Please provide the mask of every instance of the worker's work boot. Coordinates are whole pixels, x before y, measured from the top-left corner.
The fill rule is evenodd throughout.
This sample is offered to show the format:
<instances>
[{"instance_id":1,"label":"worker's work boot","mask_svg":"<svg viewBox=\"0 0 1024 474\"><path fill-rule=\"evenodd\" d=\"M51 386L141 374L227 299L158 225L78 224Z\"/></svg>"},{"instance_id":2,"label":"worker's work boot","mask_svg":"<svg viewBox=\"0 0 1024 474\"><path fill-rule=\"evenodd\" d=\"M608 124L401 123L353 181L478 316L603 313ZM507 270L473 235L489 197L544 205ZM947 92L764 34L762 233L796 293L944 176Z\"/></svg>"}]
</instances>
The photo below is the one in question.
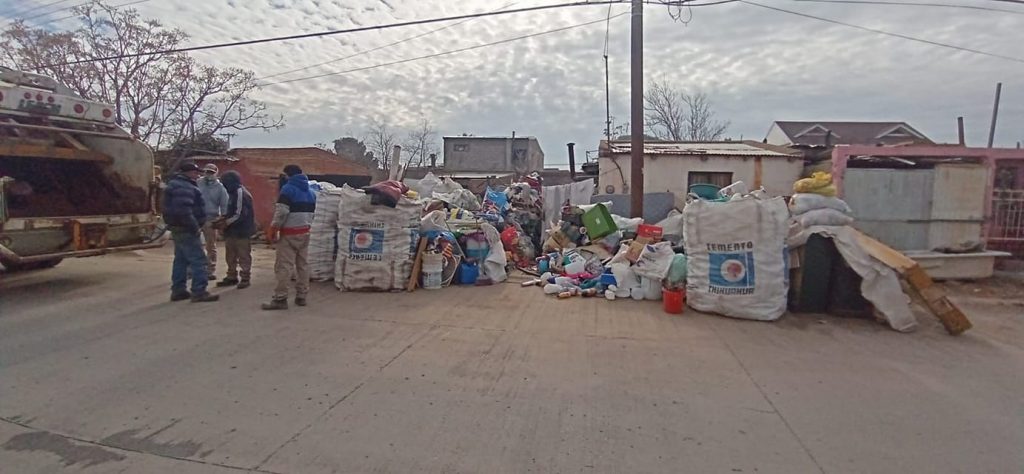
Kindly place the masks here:
<instances>
[{"instance_id":1,"label":"worker's work boot","mask_svg":"<svg viewBox=\"0 0 1024 474\"><path fill-rule=\"evenodd\" d=\"M240 283L240 282L237 278L227 277L222 280L216 283L216 287L221 287L234 286Z\"/></svg>"},{"instance_id":2,"label":"worker's work boot","mask_svg":"<svg viewBox=\"0 0 1024 474\"><path fill-rule=\"evenodd\" d=\"M195 303L198 302L214 302L219 300L219 295L214 295L208 292L205 292L201 294L196 294L191 297L191 302Z\"/></svg>"},{"instance_id":3,"label":"worker's work boot","mask_svg":"<svg viewBox=\"0 0 1024 474\"><path fill-rule=\"evenodd\" d=\"M250 285L250 280L246 279L242 279L244 280L239 281L236 288L241 289L248 288L251 284Z\"/></svg>"},{"instance_id":4,"label":"worker's work boot","mask_svg":"<svg viewBox=\"0 0 1024 474\"><path fill-rule=\"evenodd\" d=\"M284 310L288 309L287 299L272 299L271 302L262 304L261 308L264 310Z\"/></svg>"},{"instance_id":5,"label":"worker's work boot","mask_svg":"<svg viewBox=\"0 0 1024 474\"><path fill-rule=\"evenodd\" d=\"M297 296L294 301L297 306L301 306L302 307L307 306L307 302L306 297L301 297Z\"/></svg>"},{"instance_id":6,"label":"worker's work boot","mask_svg":"<svg viewBox=\"0 0 1024 474\"><path fill-rule=\"evenodd\" d=\"M172 302L185 300L190 299L192 295L188 291L184 290L178 291L173 291L170 298Z\"/></svg>"}]
</instances>

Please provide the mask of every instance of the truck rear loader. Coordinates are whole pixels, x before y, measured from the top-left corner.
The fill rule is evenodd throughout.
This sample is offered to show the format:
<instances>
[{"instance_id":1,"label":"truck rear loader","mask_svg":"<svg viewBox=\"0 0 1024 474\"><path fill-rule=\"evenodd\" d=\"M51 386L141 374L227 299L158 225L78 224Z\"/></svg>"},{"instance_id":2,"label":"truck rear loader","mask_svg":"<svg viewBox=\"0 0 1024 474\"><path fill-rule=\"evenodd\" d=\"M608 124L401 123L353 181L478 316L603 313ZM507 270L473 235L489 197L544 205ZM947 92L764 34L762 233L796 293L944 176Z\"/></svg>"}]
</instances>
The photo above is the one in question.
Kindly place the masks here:
<instances>
[{"instance_id":1,"label":"truck rear loader","mask_svg":"<svg viewBox=\"0 0 1024 474\"><path fill-rule=\"evenodd\" d=\"M115 124L116 111L113 106L85 99L49 77L0 67L0 265L9 271L54 266L64 258L94 256L111 252L159 247L155 201L159 181L151 148Z\"/></svg>"}]
</instances>

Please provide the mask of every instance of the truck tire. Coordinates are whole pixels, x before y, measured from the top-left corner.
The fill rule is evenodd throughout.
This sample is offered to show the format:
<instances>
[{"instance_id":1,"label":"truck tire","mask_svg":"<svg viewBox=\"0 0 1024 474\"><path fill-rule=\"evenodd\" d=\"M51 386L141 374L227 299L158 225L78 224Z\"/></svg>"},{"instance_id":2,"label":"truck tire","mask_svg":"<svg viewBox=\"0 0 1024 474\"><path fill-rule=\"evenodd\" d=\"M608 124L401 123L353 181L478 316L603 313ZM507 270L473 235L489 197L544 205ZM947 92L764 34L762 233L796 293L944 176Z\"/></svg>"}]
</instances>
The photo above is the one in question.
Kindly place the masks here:
<instances>
[{"instance_id":1,"label":"truck tire","mask_svg":"<svg viewBox=\"0 0 1024 474\"><path fill-rule=\"evenodd\" d=\"M52 259L29 263L17 264L0 259L0 262L8 273L20 272L52 268L62 262L63 258L56 258Z\"/></svg>"}]
</instances>

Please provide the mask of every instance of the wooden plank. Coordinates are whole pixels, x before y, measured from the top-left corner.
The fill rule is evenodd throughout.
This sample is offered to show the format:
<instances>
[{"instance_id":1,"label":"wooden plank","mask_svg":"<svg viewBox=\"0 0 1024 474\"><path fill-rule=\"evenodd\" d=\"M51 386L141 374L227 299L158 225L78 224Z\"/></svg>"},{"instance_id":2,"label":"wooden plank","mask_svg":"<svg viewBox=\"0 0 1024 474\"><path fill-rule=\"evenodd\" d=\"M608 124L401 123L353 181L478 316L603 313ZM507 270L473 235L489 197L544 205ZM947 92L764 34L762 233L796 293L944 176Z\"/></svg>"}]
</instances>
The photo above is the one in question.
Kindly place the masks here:
<instances>
[{"instance_id":1,"label":"wooden plank","mask_svg":"<svg viewBox=\"0 0 1024 474\"><path fill-rule=\"evenodd\" d=\"M871 237L853 229L852 230L856 233L858 241L868 254L895 270L902 275L913 268L917 266L917 262L903 254L893 249Z\"/></svg>"},{"instance_id":2,"label":"wooden plank","mask_svg":"<svg viewBox=\"0 0 1024 474\"><path fill-rule=\"evenodd\" d=\"M83 144L72 136L67 133L62 132L58 135L74 148L80 150L84 151L85 150L90 150L87 146Z\"/></svg>"},{"instance_id":3,"label":"wooden plank","mask_svg":"<svg viewBox=\"0 0 1024 474\"><path fill-rule=\"evenodd\" d=\"M22 144L8 142L6 143L0 143L0 156L42 158L98 162L106 164L112 163L113 159L109 155L91 150L79 150L72 148Z\"/></svg>"},{"instance_id":4,"label":"wooden plank","mask_svg":"<svg viewBox=\"0 0 1024 474\"><path fill-rule=\"evenodd\" d=\"M919 266L913 259L864 234L857 232L858 240L868 253L895 270L903 276L917 295L923 300L925 305L942 324L950 335L959 335L971 328L972 324L963 312L953 303L949 300L942 288L936 285L924 269Z\"/></svg>"},{"instance_id":5,"label":"wooden plank","mask_svg":"<svg viewBox=\"0 0 1024 474\"><path fill-rule=\"evenodd\" d=\"M407 291L412 292L418 287L418 281L422 267L422 259L429 240L425 237L420 237L414 262L409 281L407 287Z\"/></svg>"},{"instance_id":6,"label":"wooden plank","mask_svg":"<svg viewBox=\"0 0 1024 474\"><path fill-rule=\"evenodd\" d=\"M762 187L763 177L763 168L762 157L755 157L754 168L754 181L752 189L756 189Z\"/></svg>"}]
</instances>

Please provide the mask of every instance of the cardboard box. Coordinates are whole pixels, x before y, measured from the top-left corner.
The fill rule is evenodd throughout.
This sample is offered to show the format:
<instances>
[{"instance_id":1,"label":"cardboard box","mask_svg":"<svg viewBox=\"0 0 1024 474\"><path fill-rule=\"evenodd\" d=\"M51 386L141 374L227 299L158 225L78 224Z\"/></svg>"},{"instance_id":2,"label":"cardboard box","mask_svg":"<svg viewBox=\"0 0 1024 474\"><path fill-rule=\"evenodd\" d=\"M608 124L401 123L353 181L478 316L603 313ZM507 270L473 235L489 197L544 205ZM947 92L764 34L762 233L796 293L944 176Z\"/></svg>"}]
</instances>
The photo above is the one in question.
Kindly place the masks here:
<instances>
[{"instance_id":1,"label":"cardboard box","mask_svg":"<svg viewBox=\"0 0 1024 474\"><path fill-rule=\"evenodd\" d=\"M626 257L630 262L635 263L637 262L645 246L651 243L651 239L646 237L637 237L629 245Z\"/></svg>"}]
</instances>

